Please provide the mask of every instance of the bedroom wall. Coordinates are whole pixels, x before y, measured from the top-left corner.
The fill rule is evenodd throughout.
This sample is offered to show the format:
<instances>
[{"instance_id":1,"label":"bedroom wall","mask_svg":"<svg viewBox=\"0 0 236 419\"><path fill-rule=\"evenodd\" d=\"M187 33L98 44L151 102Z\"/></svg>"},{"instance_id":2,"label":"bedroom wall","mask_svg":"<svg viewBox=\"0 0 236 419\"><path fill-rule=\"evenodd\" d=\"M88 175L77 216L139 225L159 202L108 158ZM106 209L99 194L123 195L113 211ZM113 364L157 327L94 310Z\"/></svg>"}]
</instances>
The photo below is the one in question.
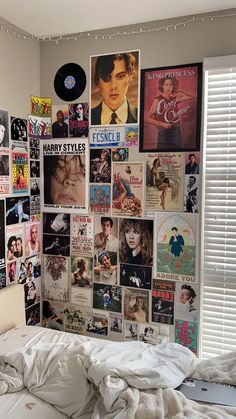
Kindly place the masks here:
<instances>
[{"instance_id":1,"label":"bedroom wall","mask_svg":"<svg viewBox=\"0 0 236 419\"><path fill-rule=\"evenodd\" d=\"M98 55L121 51L127 51L140 50L140 69L153 68L198 62L202 62L204 58L218 56L235 54L236 17L221 18L221 15L236 11L232 10L219 13L211 13L207 16L219 16L210 20L202 21L173 29L146 33L145 31L160 27L165 27L187 21L188 17L174 19L127 27L111 29L96 32L110 35L115 32L135 31L142 29L139 34L123 35L112 37L107 36L102 39L95 39L88 36L75 40L59 40L57 44L53 42L41 42L40 49L40 96L50 96L54 105L67 105L54 92L54 77L59 68L66 63L78 63L84 70L87 77L87 83L85 91L79 99L80 102L90 102L90 55ZM85 308L90 309L97 308L92 306L93 297L97 298L95 294L99 293L97 285L97 291L88 299L90 303L69 307L67 303L67 328L73 331L88 334L83 327L86 314ZM111 326L111 321L121 321L122 314L116 317L110 313L108 337L115 340L125 339L127 336L130 323L123 321L123 334L112 333ZM196 288L198 298L200 294L200 278L199 274L200 263L199 256L200 222L198 228L195 225L198 244L196 251ZM158 333L165 335L167 329L165 327L166 320L159 324L151 321L151 291L149 291L149 321L152 327L159 326ZM137 148L130 150L130 161L145 161L145 154L139 153ZM57 304L54 300L52 304L57 312L58 318L62 317L64 304ZM79 326L72 326L72 315L81 316L82 321ZM175 323L168 331L171 340L175 340ZM101 323L106 316L105 311L93 310L99 314ZM197 301L198 319L200 318L199 310L201 302L197 297ZM140 333L133 322L134 335ZM197 353L198 349L195 341L195 347L192 345L191 349ZM198 328L195 322L195 340ZM69 285L73 277L69 274ZM90 310L88 316L94 316ZM71 325L69 325L68 317L70 317ZM200 195L199 197L199 209L200 207ZM92 323L96 323L93 317ZM199 191L202 191L199 184ZM84 295L81 288L81 295ZM125 314L122 308L121 313ZM95 35L91 31L91 36Z\"/></svg>"}]
</instances>

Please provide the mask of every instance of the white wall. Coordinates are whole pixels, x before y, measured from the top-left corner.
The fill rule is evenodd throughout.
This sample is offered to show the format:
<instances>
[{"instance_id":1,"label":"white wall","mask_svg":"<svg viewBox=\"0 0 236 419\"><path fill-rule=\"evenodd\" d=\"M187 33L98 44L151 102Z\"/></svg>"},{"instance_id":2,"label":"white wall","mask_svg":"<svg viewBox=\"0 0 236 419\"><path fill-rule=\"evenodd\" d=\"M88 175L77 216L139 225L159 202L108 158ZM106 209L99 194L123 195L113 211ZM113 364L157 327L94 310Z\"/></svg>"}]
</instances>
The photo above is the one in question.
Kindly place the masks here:
<instances>
[{"instance_id":1,"label":"white wall","mask_svg":"<svg viewBox=\"0 0 236 419\"><path fill-rule=\"evenodd\" d=\"M18 116L24 118L30 111L30 94L40 95L40 48L39 43L33 40L24 40L4 31L0 31L0 107L9 110L9 115ZM7 22L1 19L0 20L0 24L6 27L15 29L18 33L19 29L15 28Z\"/></svg>"}]
</instances>

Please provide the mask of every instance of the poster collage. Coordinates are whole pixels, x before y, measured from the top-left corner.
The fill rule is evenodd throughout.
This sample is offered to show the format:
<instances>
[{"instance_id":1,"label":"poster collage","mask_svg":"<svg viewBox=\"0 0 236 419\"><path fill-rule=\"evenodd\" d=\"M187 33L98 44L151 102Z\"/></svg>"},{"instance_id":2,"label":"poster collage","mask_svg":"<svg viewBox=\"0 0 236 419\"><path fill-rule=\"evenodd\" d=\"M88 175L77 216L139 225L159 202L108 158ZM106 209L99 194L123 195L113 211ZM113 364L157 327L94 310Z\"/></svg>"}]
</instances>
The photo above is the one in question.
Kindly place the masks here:
<instances>
[{"instance_id":1,"label":"poster collage","mask_svg":"<svg viewBox=\"0 0 236 419\"><path fill-rule=\"evenodd\" d=\"M50 98L31 96L29 121L11 117L11 129L8 137L4 135L0 150L0 161L4 162L0 174L4 187L0 192L3 196L10 193L11 197L1 200L1 229L1 262L2 287L14 282L25 284L26 307L31 314L27 316L28 324L40 323L39 309L41 297L41 322L43 326L74 333L117 340L139 340L153 344L170 340L182 344L198 354L198 341L200 290L198 266L199 236L198 217L200 193L200 129L202 73L200 63L163 68L139 70L140 51L131 51L90 57L90 102L53 105ZM25 124L25 140L22 133L13 138L13 121ZM14 270L14 280L11 279L10 269ZM6 111L1 110L2 122ZM22 246L22 254L18 242L20 238Z\"/></svg>"}]
</instances>

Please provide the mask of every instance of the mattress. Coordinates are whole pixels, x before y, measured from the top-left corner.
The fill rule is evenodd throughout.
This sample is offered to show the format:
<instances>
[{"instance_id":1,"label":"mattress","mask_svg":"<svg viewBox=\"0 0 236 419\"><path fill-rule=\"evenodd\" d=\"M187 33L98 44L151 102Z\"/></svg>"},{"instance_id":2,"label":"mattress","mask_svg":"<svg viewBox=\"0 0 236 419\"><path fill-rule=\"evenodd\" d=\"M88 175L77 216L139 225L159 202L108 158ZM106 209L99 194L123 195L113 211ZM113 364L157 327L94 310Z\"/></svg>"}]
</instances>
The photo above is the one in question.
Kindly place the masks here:
<instances>
[{"instance_id":1,"label":"mattress","mask_svg":"<svg viewBox=\"0 0 236 419\"><path fill-rule=\"evenodd\" d=\"M6 394L0 396L0 419L62 419L66 418L68 417L61 413L52 406L41 400L37 397L31 394L25 389L16 393Z\"/></svg>"}]
</instances>

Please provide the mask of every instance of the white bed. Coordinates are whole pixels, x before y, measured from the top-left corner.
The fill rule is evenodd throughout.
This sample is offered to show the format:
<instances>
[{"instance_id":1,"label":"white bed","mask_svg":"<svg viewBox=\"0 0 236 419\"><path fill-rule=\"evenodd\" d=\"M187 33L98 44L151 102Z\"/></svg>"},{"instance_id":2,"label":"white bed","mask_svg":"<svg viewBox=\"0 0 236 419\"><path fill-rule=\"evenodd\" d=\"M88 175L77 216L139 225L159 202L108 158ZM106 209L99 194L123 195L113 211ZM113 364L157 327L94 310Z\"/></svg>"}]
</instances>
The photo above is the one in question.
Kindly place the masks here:
<instances>
[{"instance_id":1,"label":"white bed","mask_svg":"<svg viewBox=\"0 0 236 419\"><path fill-rule=\"evenodd\" d=\"M1 329L6 330L9 326L15 326L0 336L0 395L0 419L24 419L29 417L37 419L72 417L85 419L132 418L162 419L166 418L179 419L185 418L198 419L212 418L217 419L228 419L236 417L236 408L199 404L187 399L174 388L182 382L185 377L193 373L195 377L236 384L236 354L232 353L220 359L204 362L196 359L191 352L176 344L163 344L155 347L139 342L114 342L90 338L42 328L22 325L23 315L1 321ZM1 300L9 298L7 307L10 307L9 301L18 305L17 313L24 312L24 300L20 306L22 288L9 287L8 291L0 294L0 314L2 319Z\"/></svg>"}]
</instances>

